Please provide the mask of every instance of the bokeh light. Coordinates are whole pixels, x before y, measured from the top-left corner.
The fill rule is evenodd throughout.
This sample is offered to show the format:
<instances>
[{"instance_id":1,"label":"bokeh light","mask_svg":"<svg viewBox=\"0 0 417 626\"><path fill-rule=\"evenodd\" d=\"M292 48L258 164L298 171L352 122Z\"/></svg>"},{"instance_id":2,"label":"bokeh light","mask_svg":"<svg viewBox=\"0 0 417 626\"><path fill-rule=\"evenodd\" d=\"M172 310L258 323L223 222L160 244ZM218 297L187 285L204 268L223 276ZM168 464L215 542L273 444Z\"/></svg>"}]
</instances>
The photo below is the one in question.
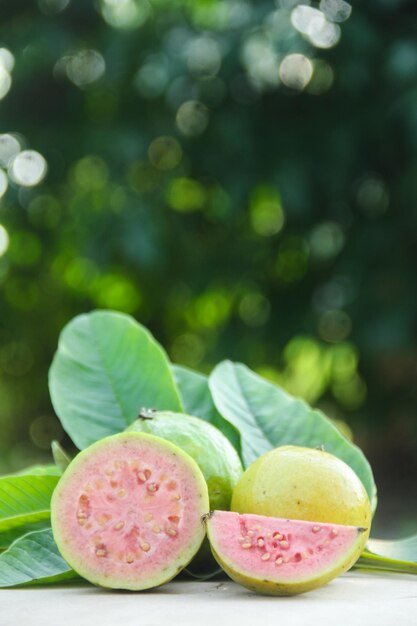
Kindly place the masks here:
<instances>
[{"instance_id":1,"label":"bokeh light","mask_svg":"<svg viewBox=\"0 0 417 626\"><path fill-rule=\"evenodd\" d=\"M209 78L214 76L219 70L221 65L222 57L219 45L215 39L206 36L196 38L189 43L187 47L187 62L188 68L192 74L200 78Z\"/></svg>"},{"instance_id":2,"label":"bokeh light","mask_svg":"<svg viewBox=\"0 0 417 626\"><path fill-rule=\"evenodd\" d=\"M0 100L2 100L8 93L11 87L12 83L12 79L10 74L6 68L0 63Z\"/></svg>"},{"instance_id":3,"label":"bokeh light","mask_svg":"<svg viewBox=\"0 0 417 626\"><path fill-rule=\"evenodd\" d=\"M203 185L197 181L190 178L180 177L172 180L167 192L167 201L170 206L177 211L184 212L196 211L202 209L206 200L206 191Z\"/></svg>"},{"instance_id":4,"label":"bokeh light","mask_svg":"<svg viewBox=\"0 0 417 626\"><path fill-rule=\"evenodd\" d=\"M209 113L207 107L201 102L191 100L181 104L177 112L176 119L177 126L181 133L188 137L192 137L200 135L206 130L209 119Z\"/></svg>"},{"instance_id":5,"label":"bokeh light","mask_svg":"<svg viewBox=\"0 0 417 626\"><path fill-rule=\"evenodd\" d=\"M0 135L0 165L7 168L11 161L19 152L21 148L20 144L17 138L13 135L6 133Z\"/></svg>"},{"instance_id":6,"label":"bokeh light","mask_svg":"<svg viewBox=\"0 0 417 626\"><path fill-rule=\"evenodd\" d=\"M310 41L315 47L322 48L330 48L336 45L339 41L341 34L341 30L339 25L327 20L325 14L321 11L305 4L300 4L294 8L291 14L291 21L294 27Z\"/></svg>"},{"instance_id":7,"label":"bokeh light","mask_svg":"<svg viewBox=\"0 0 417 626\"><path fill-rule=\"evenodd\" d=\"M352 8L350 4L344 0L320 0L319 8L324 14L328 20L335 22L344 22L349 18L351 14Z\"/></svg>"},{"instance_id":8,"label":"bokeh light","mask_svg":"<svg viewBox=\"0 0 417 626\"><path fill-rule=\"evenodd\" d=\"M182 156L182 148L175 138L168 136L161 136L152 141L148 150L148 155L151 162L157 169L164 170L172 170L180 163Z\"/></svg>"},{"instance_id":9,"label":"bokeh light","mask_svg":"<svg viewBox=\"0 0 417 626\"><path fill-rule=\"evenodd\" d=\"M283 227L285 219L280 197L278 193L273 187L269 187L265 185L260 185L252 191L250 202L250 216L252 228L257 234L268 237L279 233Z\"/></svg>"},{"instance_id":10,"label":"bokeh light","mask_svg":"<svg viewBox=\"0 0 417 626\"><path fill-rule=\"evenodd\" d=\"M307 86L308 93L315 95L320 95L325 93L332 87L334 80L334 71L329 63L321 59L316 59L312 60L313 68L313 74Z\"/></svg>"},{"instance_id":11,"label":"bokeh light","mask_svg":"<svg viewBox=\"0 0 417 626\"><path fill-rule=\"evenodd\" d=\"M6 174L3 170L0 169L0 198L2 198L6 192L8 187L8 178Z\"/></svg>"},{"instance_id":12,"label":"bokeh light","mask_svg":"<svg viewBox=\"0 0 417 626\"><path fill-rule=\"evenodd\" d=\"M279 74L282 81L286 86L296 90L303 90L308 84L311 79L313 72L313 66L309 58L302 54L296 53L285 56L281 63L279 70Z\"/></svg>"},{"instance_id":13,"label":"bokeh light","mask_svg":"<svg viewBox=\"0 0 417 626\"><path fill-rule=\"evenodd\" d=\"M324 222L314 227L309 237L310 249L313 257L320 259L328 259L334 257L342 250L345 239L342 228L335 222Z\"/></svg>"},{"instance_id":14,"label":"bokeh light","mask_svg":"<svg viewBox=\"0 0 417 626\"><path fill-rule=\"evenodd\" d=\"M344 341L349 335L351 331L352 325L351 319L345 311L339 310L328 310L320 317L318 325L318 331L321 337L326 341L334 343Z\"/></svg>"},{"instance_id":15,"label":"bokeh light","mask_svg":"<svg viewBox=\"0 0 417 626\"><path fill-rule=\"evenodd\" d=\"M386 212L389 206L389 193L383 180L376 176L372 175L363 179L358 186L357 193L357 202L360 208L369 216L378 216Z\"/></svg>"},{"instance_id":16,"label":"bokeh light","mask_svg":"<svg viewBox=\"0 0 417 626\"><path fill-rule=\"evenodd\" d=\"M45 178L47 171L47 164L45 159L39 152L32 150L24 150L17 155L10 164L9 173L13 181L20 185L27 187L32 187L37 185Z\"/></svg>"},{"instance_id":17,"label":"bokeh light","mask_svg":"<svg viewBox=\"0 0 417 626\"><path fill-rule=\"evenodd\" d=\"M9 236L7 231L4 226L3 227L0 223L0 257L1 257L7 252L9 245Z\"/></svg>"},{"instance_id":18,"label":"bokeh light","mask_svg":"<svg viewBox=\"0 0 417 626\"><path fill-rule=\"evenodd\" d=\"M169 82L169 65L168 61L164 55L149 55L140 67L135 75L134 82L135 87L142 96L148 99L157 98L163 94Z\"/></svg>"},{"instance_id":19,"label":"bokeh light","mask_svg":"<svg viewBox=\"0 0 417 626\"><path fill-rule=\"evenodd\" d=\"M150 16L152 12L150 3L146 0L101 0L101 13L108 24L116 28L125 29L134 29L140 27Z\"/></svg>"},{"instance_id":20,"label":"bokeh light","mask_svg":"<svg viewBox=\"0 0 417 626\"><path fill-rule=\"evenodd\" d=\"M101 53L95 50L87 49L78 52L72 56L66 58L65 63L66 74L71 82L78 87L82 88L90 85L96 82L104 75L106 68L105 60Z\"/></svg>"},{"instance_id":21,"label":"bokeh light","mask_svg":"<svg viewBox=\"0 0 417 626\"><path fill-rule=\"evenodd\" d=\"M15 59L12 53L6 48L2 47L1 49L0 47L0 66L1 66L10 74L12 71L14 67L15 63Z\"/></svg>"}]
</instances>

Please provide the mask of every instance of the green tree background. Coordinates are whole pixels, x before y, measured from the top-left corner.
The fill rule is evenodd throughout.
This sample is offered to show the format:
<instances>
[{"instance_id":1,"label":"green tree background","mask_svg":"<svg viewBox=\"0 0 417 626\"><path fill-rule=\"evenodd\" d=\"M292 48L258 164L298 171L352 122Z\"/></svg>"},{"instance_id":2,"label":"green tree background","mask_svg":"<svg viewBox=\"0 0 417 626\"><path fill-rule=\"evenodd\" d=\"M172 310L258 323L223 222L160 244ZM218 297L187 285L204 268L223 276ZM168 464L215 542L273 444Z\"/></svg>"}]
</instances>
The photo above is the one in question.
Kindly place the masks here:
<instances>
[{"instance_id":1,"label":"green tree background","mask_svg":"<svg viewBox=\"0 0 417 626\"><path fill-rule=\"evenodd\" d=\"M66 442L48 399L47 372L61 327L75 314L98 307L127 311L152 330L175 361L206 371L224 357L242 361L346 423L372 460L380 484L412 485L416 475L416 383L417 371L416 328L417 138L417 8L413 2L380 0L352 7L343 0L299 3L295 0L196 0L192 1L138 0L20 0L0 4L0 194L0 469L13 469L48 455L51 436Z\"/></svg>"}]
</instances>

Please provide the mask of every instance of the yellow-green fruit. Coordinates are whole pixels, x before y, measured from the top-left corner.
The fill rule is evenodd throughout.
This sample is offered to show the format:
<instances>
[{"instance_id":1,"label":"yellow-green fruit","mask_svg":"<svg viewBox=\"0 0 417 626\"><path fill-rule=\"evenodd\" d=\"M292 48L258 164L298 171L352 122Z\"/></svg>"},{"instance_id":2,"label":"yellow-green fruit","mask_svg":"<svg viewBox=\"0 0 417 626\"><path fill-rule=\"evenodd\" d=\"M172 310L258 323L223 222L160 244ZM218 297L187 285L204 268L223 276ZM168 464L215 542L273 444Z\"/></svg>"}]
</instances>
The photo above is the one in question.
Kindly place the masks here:
<instances>
[{"instance_id":1,"label":"yellow-green fruit","mask_svg":"<svg viewBox=\"0 0 417 626\"><path fill-rule=\"evenodd\" d=\"M363 548L369 536L372 517L370 502L361 481L349 466L333 455L321 450L294 446L283 446L270 451L259 458L246 470L234 489L231 506L232 511L299 520L356 526L365 528L362 538Z\"/></svg>"}]
</instances>

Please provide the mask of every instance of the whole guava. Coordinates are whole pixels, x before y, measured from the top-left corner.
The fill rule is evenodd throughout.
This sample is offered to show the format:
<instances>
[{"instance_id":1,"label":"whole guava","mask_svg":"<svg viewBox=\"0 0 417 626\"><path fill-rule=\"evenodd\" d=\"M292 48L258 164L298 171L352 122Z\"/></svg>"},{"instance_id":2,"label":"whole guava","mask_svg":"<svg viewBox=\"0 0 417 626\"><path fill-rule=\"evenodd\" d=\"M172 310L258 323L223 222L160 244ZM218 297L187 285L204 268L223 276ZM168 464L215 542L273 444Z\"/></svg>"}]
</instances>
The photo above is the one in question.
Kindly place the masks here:
<instances>
[{"instance_id":1,"label":"whole guava","mask_svg":"<svg viewBox=\"0 0 417 626\"><path fill-rule=\"evenodd\" d=\"M352 469L345 463L333 455L322 450L295 446L283 446L268 452L255 461L245 472L236 486L233 494L231 506L232 511L299 520L347 525L365 528L361 536L361 540L364 547L369 536L372 518L371 506L363 484Z\"/></svg>"},{"instance_id":2,"label":"whole guava","mask_svg":"<svg viewBox=\"0 0 417 626\"><path fill-rule=\"evenodd\" d=\"M194 459L200 468L207 483L211 509L229 510L233 490L243 472L242 464L236 451L227 438L214 426L202 419L185 414L169 412L158 412L150 410L142 410L139 419L129 426L126 432L140 432L152 434L173 443L182 449Z\"/></svg>"},{"instance_id":3,"label":"whole guava","mask_svg":"<svg viewBox=\"0 0 417 626\"><path fill-rule=\"evenodd\" d=\"M147 589L169 581L190 562L200 548L205 535L201 517L209 508L207 485L200 469L192 458L172 443L148 434L131 432L107 437L79 453L64 472L53 494L51 505L51 521L54 538L63 557L76 572L91 582L104 587L133 590Z\"/></svg>"}]
</instances>

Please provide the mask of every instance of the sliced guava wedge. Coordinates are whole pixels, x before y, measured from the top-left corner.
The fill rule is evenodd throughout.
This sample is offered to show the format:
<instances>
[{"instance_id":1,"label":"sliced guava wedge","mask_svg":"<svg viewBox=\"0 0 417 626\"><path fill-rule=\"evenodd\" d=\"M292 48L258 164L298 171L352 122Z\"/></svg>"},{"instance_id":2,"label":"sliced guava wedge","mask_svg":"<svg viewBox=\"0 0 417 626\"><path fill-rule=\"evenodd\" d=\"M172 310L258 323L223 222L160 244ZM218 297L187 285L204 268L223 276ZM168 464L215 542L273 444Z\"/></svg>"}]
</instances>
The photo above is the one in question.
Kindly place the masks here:
<instances>
[{"instance_id":1,"label":"sliced guava wedge","mask_svg":"<svg viewBox=\"0 0 417 626\"><path fill-rule=\"evenodd\" d=\"M319 587L351 568L361 554L364 529L360 527L302 521L223 511L215 511L206 518L208 536L214 557L227 574L236 582L254 591L271 595L290 595L302 593Z\"/></svg>"},{"instance_id":2,"label":"sliced guava wedge","mask_svg":"<svg viewBox=\"0 0 417 626\"><path fill-rule=\"evenodd\" d=\"M62 555L75 571L90 582L104 587L137 590L158 586L170 580L189 563L200 547L206 533L200 517L208 512L209 504L207 486L201 471L193 459L174 444L148 434L131 432L107 437L81 452L70 464L56 487L51 504L51 519L54 537Z\"/></svg>"}]
</instances>

